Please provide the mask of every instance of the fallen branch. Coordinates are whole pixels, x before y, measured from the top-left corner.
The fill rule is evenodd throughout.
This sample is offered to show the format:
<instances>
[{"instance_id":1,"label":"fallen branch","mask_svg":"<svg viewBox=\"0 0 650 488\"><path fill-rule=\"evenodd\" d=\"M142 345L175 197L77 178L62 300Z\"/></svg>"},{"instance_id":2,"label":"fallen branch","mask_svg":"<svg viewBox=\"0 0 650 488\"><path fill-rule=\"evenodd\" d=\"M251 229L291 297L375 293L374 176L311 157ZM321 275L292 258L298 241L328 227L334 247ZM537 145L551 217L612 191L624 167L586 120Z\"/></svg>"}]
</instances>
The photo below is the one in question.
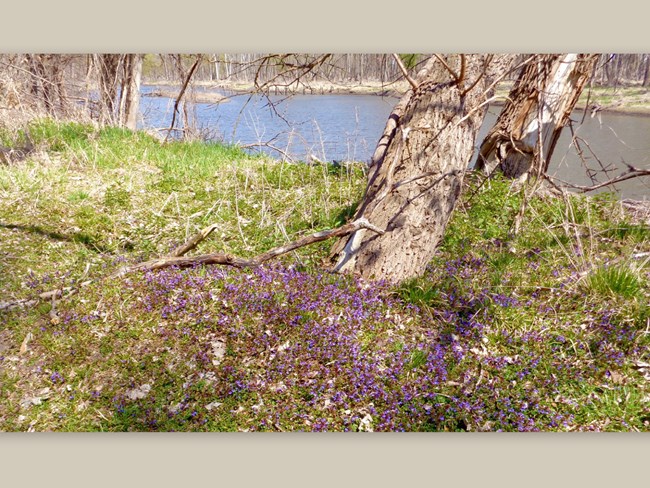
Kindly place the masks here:
<instances>
[{"instance_id":1,"label":"fallen branch","mask_svg":"<svg viewBox=\"0 0 650 488\"><path fill-rule=\"evenodd\" d=\"M110 276L111 278L121 277L129 273L137 271L148 271L175 266L180 268L212 264L233 266L239 268L256 267L274 258L311 244L336 237L340 237L357 231L362 228L371 230L379 234L384 234L383 230L371 224L365 218L361 218L337 228L318 232L282 246L277 247L250 259L219 253L201 255L193 257L182 257L185 253L196 247L196 245L209 236L216 229L216 224L208 226L194 236L188 241L174 250L170 256L152 260L122 269ZM11 302L0 302L0 311L11 310L15 308L33 306L42 300L48 299L53 300L66 298L78 292L80 288L91 284L94 280L89 280L80 284L78 288L68 287L41 293L36 298L18 300Z\"/></svg>"},{"instance_id":2,"label":"fallen branch","mask_svg":"<svg viewBox=\"0 0 650 488\"><path fill-rule=\"evenodd\" d=\"M71 296L79 290L79 288L86 286L92 283L92 279L87 281L83 282L77 288L69 287L47 291L42 293L31 299L24 299L8 302L0 302L0 311L8 311L17 308L34 306L42 300L51 300L54 308L55 301Z\"/></svg>"},{"instance_id":3,"label":"fallen branch","mask_svg":"<svg viewBox=\"0 0 650 488\"><path fill-rule=\"evenodd\" d=\"M52 312L55 307L56 300L68 297L76 293L79 288L91 284L94 280L88 280L81 283L78 288L68 287L52 290L39 294L36 298L18 300L7 302L0 302L0 311L6 311L18 308L22 308L34 306L42 300L52 300ZM193 249L211 233L218 227L215 223L202 230L185 243L174 250L170 255L172 257L178 257L182 256ZM85 276L88 270L88 266L86 270Z\"/></svg>"},{"instance_id":4,"label":"fallen branch","mask_svg":"<svg viewBox=\"0 0 650 488\"><path fill-rule=\"evenodd\" d=\"M225 265L239 268L256 267L274 258L302 247L336 237L341 237L363 228L371 230L383 235L383 230L371 224L364 217L334 229L323 231L304 237L285 245L277 247L250 259L242 258L228 254L218 253L208 254L191 257L177 257L173 256L156 259L125 268L117 272L113 277L119 277L135 271L150 271L174 266L181 268L202 265Z\"/></svg>"}]
</instances>

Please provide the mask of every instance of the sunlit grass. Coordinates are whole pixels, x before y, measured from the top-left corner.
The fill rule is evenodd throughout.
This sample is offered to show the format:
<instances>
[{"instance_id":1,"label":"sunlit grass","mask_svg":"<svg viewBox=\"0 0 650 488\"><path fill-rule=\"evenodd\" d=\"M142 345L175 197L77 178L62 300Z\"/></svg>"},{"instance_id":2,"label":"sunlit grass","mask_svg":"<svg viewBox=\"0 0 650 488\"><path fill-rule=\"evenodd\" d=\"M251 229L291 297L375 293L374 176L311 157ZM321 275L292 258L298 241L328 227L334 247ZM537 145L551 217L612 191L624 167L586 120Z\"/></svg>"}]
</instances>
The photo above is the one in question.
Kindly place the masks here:
<instances>
[{"instance_id":1,"label":"sunlit grass","mask_svg":"<svg viewBox=\"0 0 650 488\"><path fill-rule=\"evenodd\" d=\"M522 194L497 178L482 186L472 175L438 252L422 276L397 286L330 274L320 268L331 242L298 250L268 267L239 271L211 266L108 278L118 267L165 254L206 225L217 223L219 228L193 252L226 252L250 256L309 232L338 226L351 216L366 184L362 165L339 168L284 163L215 144L173 142L165 145L147 134L42 121L30 129L39 149L31 159L0 168L0 273L4 300L28 299L42 292L94 279L69 298L0 313L0 430L75 431L407 430L411 431L650 430L648 273L644 261L650 249L646 227L623 216L614 199L540 196L531 199L519 234L511 235Z\"/></svg>"},{"instance_id":2,"label":"sunlit grass","mask_svg":"<svg viewBox=\"0 0 650 488\"><path fill-rule=\"evenodd\" d=\"M643 289L643 283L639 276L638 271L631 268L625 265L617 265L613 266L603 266L596 269L591 273L587 279L587 288L590 292L604 296L619 296L626 299L641 298L641 293Z\"/></svg>"}]
</instances>

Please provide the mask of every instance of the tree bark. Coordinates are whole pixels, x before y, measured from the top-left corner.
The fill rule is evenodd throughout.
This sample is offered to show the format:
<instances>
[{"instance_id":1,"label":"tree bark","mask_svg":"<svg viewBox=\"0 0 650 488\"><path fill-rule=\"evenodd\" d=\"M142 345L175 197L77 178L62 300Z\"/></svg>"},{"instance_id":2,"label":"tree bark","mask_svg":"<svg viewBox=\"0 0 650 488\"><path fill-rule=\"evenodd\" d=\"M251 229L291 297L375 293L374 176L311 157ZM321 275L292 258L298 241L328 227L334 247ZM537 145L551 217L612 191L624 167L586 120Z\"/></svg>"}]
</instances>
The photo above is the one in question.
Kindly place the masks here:
<instances>
[{"instance_id":1,"label":"tree bark","mask_svg":"<svg viewBox=\"0 0 650 488\"><path fill-rule=\"evenodd\" d=\"M462 56L432 57L416 77L417 88L406 94L396 106L388 121L372 160L366 192L354 218L364 217L372 224L386 231L383 235L369 233L362 229L339 241L332 250L332 258L337 259L335 270L342 272L350 271L369 279L385 279L400 281L422 274L434 254L459 195L464 174L473 154L475 137L481 125L486 109L486 87L495 75L505 73L515 56L463 55Z\"/></svg>"},{"instance_id":2,"label":"tree bark","mask_svg":"<svg viewBox=\"0 0 650 488\"><path fill-rule=\"evenodd\" d=\"M592 74L598 55L570 54L547 54L536 56L532 62L525 66L513 88L502 111L480 147L476 168L489 175L496 169L500 170L506 177L526 181L531 174L539 176L547 171L549 162L562 129L566 125L584 86Z\"/></svg>"}]
</instances>

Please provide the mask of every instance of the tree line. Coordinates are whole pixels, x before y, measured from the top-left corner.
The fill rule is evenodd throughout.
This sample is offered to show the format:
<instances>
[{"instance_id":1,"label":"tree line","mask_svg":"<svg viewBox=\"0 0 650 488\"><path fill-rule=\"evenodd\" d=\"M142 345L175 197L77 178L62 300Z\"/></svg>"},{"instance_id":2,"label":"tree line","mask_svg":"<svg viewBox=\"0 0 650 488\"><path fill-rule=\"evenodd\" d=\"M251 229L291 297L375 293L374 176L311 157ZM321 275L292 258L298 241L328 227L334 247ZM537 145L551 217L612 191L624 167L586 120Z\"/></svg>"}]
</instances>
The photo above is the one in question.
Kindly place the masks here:
<instances>
[{"instance_id":1,"label":"tree line","mask_svg":"<svg viewBox=\"0 0 650 488\"><path fill-rule=\"evenodd\" d=\"M401 71L397 63L389 53L348 53L331 55L329 61L315 74L316 78L336 82L362 82L366 81L391 82L401 77ZM275 56L275 63L267 63L269 54L257 53L242 53L238 54L216 54L204 55L204 62L195 75L198 81L218 81L222 80L252 82L260 75L260 66L264 68L262 75L265 81L283 72L285 67L279 56ZM642 54L624 53L622 54L599 54L595 67L593 81L600 86L607 86L650 85L650 54ZM176 75L176 62L173 55L154 55L150 54L145 57L144 78L151 80L174 80ZM417 61L422 62L427 56L420 54L405 54L401 56L412 68ZM292 58L296 64L303 64L311 56L304 54L283 55ZM185 55L182 60L187 66L191 65L196 55ZM515 80L517 73L512 73L506 79ZM524 55L520 55L518 59L523 60Z\"/></svg>"},{"instance_id":2,"label":"tree line","mask_svg":"<svg viewBox=\"0 0 650 488\"><path fill-rule=\"evenodd\" d=\"M196 82L241 82L263 87L273 85L306 84L316 81L343 83L382 82L388 85L403 78L403 67L415 73L430 56L422 54L401 54L398 59L389 54L275 54L251 53L225 54L0 54L0 99L5 107L40 111L59 117L87 116L102 123L134 126L133 117L137 110L140 83L162 82L183 85L189 71L194 67L190 87ZM612 87L632 86L650 86L650 54L598 54L590 81L594 85ZM516 70L509 73L504 79L514 81L520 73ZM518 63L525 59L524 54L515 56Z\"/></svg>"}]
</instances>

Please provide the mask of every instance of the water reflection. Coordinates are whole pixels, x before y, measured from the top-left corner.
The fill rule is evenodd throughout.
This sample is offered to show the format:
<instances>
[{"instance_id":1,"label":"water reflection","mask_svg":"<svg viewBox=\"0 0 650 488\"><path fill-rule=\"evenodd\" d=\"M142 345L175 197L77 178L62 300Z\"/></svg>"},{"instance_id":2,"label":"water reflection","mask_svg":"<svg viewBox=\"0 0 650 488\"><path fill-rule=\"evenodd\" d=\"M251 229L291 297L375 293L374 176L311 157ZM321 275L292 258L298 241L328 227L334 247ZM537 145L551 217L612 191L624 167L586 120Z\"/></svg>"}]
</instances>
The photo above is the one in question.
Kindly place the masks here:
<instances>
[{"instance_id":1,"label":"water reflection","mask_svg":"<svg viewBox=\"0 0 650 488\"><path fill-rule=\"evenodd\" d=\"M639 168L650 169L650 117L617 113L599 113L594 118L579 109L572 114L573 132L568 127L564 130L557 143L549 169L549 175L563 181L582 186L590 186L614 178L627 170L626 163ZM619 183L615 187L621 197L641 200L650 198L650 177L641 177ZM491 107L476 140L481 141L493 124L500 110L498 107ZM613 191L611 187L597 190L591 193ZM590 178L589 173L595 178Z\"/></svg>"}]
</instances>

